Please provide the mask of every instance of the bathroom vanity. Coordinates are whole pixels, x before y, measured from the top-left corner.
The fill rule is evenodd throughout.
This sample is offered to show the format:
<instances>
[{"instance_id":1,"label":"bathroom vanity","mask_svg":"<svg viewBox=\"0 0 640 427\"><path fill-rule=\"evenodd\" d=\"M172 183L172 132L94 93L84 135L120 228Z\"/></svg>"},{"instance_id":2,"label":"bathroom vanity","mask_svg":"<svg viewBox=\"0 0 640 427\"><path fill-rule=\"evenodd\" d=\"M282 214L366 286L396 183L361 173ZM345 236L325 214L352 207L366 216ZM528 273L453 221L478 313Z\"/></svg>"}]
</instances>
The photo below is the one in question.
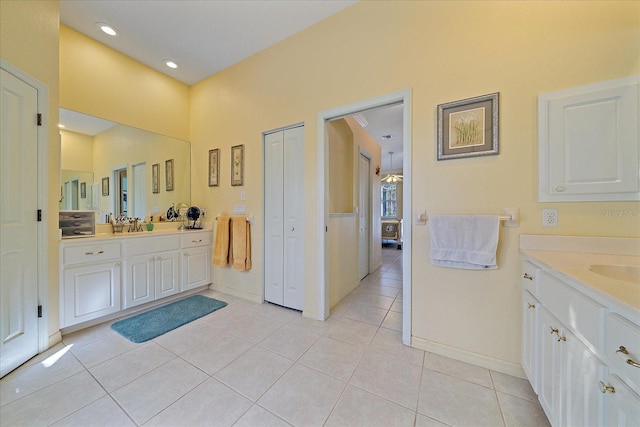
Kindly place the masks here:
<instances>
[{"instance_id":1,"label":"bathroom vanity","mask_svg":"<svg viewBox=\"0 0 640 427\"><path fill-rule=\"evenodd\" d=\"M520 241L522 258L523 316L522 360L523 368L552 426L588 425L593 426L640 426L640 239L549 236L523 236Z\"/></svg>"},{"instance_id":2,"label":"bathroom vanity","mask_svg":"<svg viewBox=\"0 0 640 427\"><path fill-rule=\"evenodd\" d=\"M156 227L153 232L103 234L75 240L62 240L59 245L60 257L60 327L65 328L98 319L111 317L137 307L201 288L211 284L212 228L195 231L177 231L172 223L170 229Z\"/></svg>"}]
</instances>

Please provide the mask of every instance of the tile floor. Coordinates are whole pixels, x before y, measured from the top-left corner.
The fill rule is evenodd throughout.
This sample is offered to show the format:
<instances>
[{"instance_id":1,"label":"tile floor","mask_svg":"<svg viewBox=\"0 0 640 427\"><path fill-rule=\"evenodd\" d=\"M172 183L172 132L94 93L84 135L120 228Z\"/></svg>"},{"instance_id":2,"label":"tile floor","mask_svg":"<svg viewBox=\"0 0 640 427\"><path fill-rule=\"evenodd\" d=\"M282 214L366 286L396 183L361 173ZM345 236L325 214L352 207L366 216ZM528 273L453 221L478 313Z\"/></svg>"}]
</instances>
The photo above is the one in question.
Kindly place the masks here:
<instances>
[{"instance_id":1,"label":"tile floor","mask_svg":"<svg viewBox=\"0 0 640 427\"><path fill-rule=\"evenodd\" d=\"M304 318L297 312L268 304L256 304L213 291L205 291L205 295L227 301L229 306L146 343L135 345L109 329L109 323L64 336L62 343L30 361L0 381L0 423L3 427L22 426L237 426L542 426L549 424L527 381L401 345L401 252L393 248L383 250L383 267L363 280L360 286L333 310L331 317L325 323Z\"/></svg>"}]
</instances>

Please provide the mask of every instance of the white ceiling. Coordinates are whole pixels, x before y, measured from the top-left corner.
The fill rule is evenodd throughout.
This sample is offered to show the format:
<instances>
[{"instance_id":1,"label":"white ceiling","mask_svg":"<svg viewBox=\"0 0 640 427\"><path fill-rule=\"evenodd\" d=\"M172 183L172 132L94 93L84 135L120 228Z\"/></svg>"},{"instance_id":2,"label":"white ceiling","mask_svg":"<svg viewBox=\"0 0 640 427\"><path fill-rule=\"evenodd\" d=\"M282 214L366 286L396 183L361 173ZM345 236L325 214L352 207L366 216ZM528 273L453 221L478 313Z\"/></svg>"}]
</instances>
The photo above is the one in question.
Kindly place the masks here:
<instances>
[{"instance_id":1,"label":"white ceiling","mask_svg":"<svg viewBox=\"0 0 640 427\"><path fill-rule=\"evenodd\" d=\"M125 1L105 0L60 0L60 19L62 23L144 64L189 85L194 84L304 29L353 4L358 0L132 0ZM360 113L368 123L365 129L382 147L382 173L391 169L389 151L393 151L393 169L400 169L402 164L402 106L392 106ZM97 23L106 23L116 28L119 33L116 37L107 36L98 28ZM179 63L179 68L175 70L169 68L163 63L167 58ZM392 134L394 139L384 141L380 136Z\"/></svg>"}]
</instances>

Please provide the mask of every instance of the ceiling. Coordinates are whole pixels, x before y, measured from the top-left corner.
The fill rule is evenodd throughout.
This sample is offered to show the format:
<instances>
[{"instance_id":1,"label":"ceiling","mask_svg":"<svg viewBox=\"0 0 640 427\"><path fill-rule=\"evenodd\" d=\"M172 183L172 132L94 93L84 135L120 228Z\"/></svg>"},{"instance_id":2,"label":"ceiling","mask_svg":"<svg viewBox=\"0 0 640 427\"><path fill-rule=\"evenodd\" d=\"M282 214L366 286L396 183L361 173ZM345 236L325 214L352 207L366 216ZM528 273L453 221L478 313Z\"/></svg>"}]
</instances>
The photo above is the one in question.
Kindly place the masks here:
<instances>
[{"instance_id":1,"label":"ceiling","mask_svg":"<svg viewBox=\"0 0 640 427\"><path fill-rule=\"evenodd\" d=\"M82 1L75 0L60 0L60 22L154 69L188 85L192 85L316 23L353 4L357 0L318 0L314 1L272 0L132 0L125 1L101 0ZM389 151L393 151L393 169L402 168L402 106L393 106L364 112L360 114L368 123L365 129L382 147L382 171L387 172L391 168ZM97 23L106 23L116 28L119 34L114 37L107 36L98 28ZM170 69L164 63L168 58L180 66L176 69ZM381 136L392 134L393 139L383 140Z\"/></svg>"}]
</instances>

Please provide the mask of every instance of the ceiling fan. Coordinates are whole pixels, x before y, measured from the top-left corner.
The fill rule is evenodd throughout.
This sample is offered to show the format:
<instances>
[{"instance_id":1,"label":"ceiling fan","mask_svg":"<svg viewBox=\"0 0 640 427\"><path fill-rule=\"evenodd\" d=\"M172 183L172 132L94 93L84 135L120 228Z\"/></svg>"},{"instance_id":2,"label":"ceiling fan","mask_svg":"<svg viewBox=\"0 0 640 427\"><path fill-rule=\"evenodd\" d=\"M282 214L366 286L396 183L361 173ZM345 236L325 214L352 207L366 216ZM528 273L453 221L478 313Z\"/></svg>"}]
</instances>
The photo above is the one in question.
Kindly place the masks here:
<instances>
[{"instance_id":1,"label":"ceiling fan","mask_svg":"<svg viewBox=\"0 0 640 427\"><path fill-rule=\"evenodd\" d=\"M402 182L404 176L400 174L400 175L389 173L384 177L380 180L384 183L391 183ZM393 170L393 151L390 151L391 164L390 169Z\"/></svg>"}]
</instances>

